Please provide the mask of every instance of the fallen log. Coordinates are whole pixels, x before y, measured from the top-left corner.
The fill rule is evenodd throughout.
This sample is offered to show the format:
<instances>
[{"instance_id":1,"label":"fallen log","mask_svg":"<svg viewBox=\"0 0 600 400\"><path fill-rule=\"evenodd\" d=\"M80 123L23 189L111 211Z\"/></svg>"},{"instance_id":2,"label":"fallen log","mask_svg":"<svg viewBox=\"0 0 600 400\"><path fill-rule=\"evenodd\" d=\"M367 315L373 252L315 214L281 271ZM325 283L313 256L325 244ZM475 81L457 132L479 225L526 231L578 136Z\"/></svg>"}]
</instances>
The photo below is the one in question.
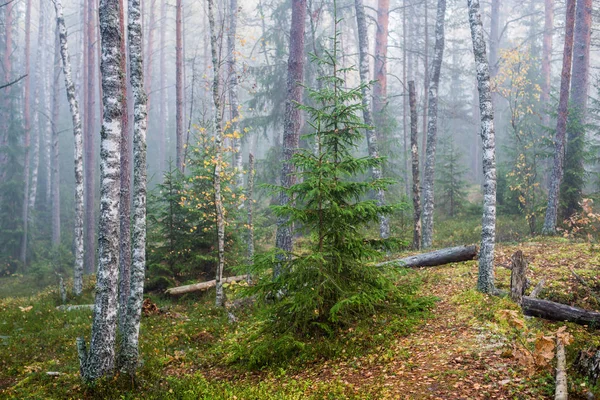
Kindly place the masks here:
<instances>
[{"instance_id":1,"label":"fallen log","mask_svg":"<svg viewBox=\"0 0 600 400\"><path fill-rule=\"evenodd\" d=\"M592 325L600 329L600 313L579 308L551 301L538 299L528 296L523 296L521 304L524 314L528 316L533 316L555 321L567 321L576 323L582 325Z\"/></svg>"},{"instance_id":2,"label":"fallen log","mask_svg":"<svg viewBox=\"0 0 600 400\"><path fill-rule=\"evenodd\" d=\"M207 281L194 284L176 287L167 289L164 293L171 295L180 295L192 292L206 290L216 286L216 280ZM238 282L247 279L247 275L242 275L238 276L234 276L225 278L221 281L224 283Z\"/></svg>"},{"instance_id":3,"label":"fallen log","mask_svg":"<svg viewBox=\"0 0 600 400\"><path fill-rule=\"evenodd\" d=\"M404 258L376 264L378 267L391 265L392 266L407 267L411 268L437 266L451 263L468 261L476 258L478 253L478 249L476 245L471 245L469 246L461 246L443 249L431 252L419 254Z\"/></svg>"},{"instance_id":4,"label":"fallen log","mask_svg":"<svg viewBox=\"0 0 600 400\"><path fill-rule=\"evenodd\" d=\"M555 400L567 400L568 398L567 376L566 371L566 360L564 344L561 340L557 338L557 347L556 356L557 360L556 373L555 381L556 379L555 394Z\"/></svg>"},{"instance_id":5,"label":"fallen log","mask_svg":"<svg viewBox=\"0 0 600 400\"><path fill-rule=\"evenodd\" d=\"M94 304L85 304L81 305L65 305L57 306L56 309L60 311L69 311L86 309L93 310L94 308Z\"/></svg>"}]
</instances>

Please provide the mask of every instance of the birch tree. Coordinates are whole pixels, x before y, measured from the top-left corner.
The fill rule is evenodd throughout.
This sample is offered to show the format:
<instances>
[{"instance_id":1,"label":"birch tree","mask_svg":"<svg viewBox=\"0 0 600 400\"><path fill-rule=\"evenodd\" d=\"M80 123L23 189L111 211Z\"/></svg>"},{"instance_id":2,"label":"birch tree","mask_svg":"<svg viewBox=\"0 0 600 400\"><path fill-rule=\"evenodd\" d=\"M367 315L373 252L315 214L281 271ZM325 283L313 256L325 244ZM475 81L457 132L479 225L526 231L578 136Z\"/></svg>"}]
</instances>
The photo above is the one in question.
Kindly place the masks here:
<instances>
[{"instance_id":1,"label":"birch tree","mask_svg":"<svg viewBox=\"0 0 600 400\"><path fill-rule=\"evenodd\" d=\"M238 8L238 4L237 0L230 0L229 21L229 29L227 38L228 52L229 95L231 115L233 138L232 142L234 150L234 168L237 174L236 181L236 186L242 189L244 181L242 152L241 151L241 137L239 129L240 116L238 94L238 77L237 64L236 41L237 30Z\"/></svg>"},{"instance_id":2,"label":"birch tree","mask_svg":"<svg viewBox=\"0 0 600 400\"><path fill-rule=\"evenodd\" d=\"M564 48L558 111L557 125L554 142L554 159L552 173L549 184L548 201L542 233L546 235L552 235L556 233L560 182L563 176L565 142L565 138L567 125L569 94L571 71L571 66L573 51L574 25L574 17L576 0L567 0Z\"/></svg>"},{"instance_id":3,"label":"birch tree","mask_svg":"<svg viewBox=\"0 0 600 400\"><path fill-rule=\"evenodd\" d=\"M54 56L52 80L52 109L51 113L52 141L52 159L51 163L52 167L51 185L52 209L52 242L53 246L59 246L61 239L61 225L60 220L61 216L60 203L60 157L59 134L58 124L60 108L60 87L59 83L60 79L60 44L58 30L54 30Z\"/></svg>"},{"instance_id":4,"label":"birch tree","mask_svg":"<svg viewBox=\"0 0 600 400\"><path fill-rule=\"evenodd\" d=\"M409 89L410 123L411 137L410 135L411 148L412 172L413 183L412 190L414 216L414 223L413 246L414 249L420 249L421 243L421 209L419 179L420 181L418 142L418 124L416 92L414 81L408 81Z\"/></svg>"},{"instance_id":5,"label":"birch tree","mask_svg":"<svg viewBox=\"0 0 600 400\"><path fill-rule=\"evenodd\" d=\"M93 381L112 372L115 365L115 345L117 322L117 290L119 247L119 214L121 114L122 110L120 98L122 94L121 53L121 31L119 26L121 13L119 0L101 0L99 7L99 17L101 37L101 60L103 119L101 134L101 175L100 179L101 185L99 232L99 256L91 341L88 351L83 337L77 338L81 374L85 381Z\"/></svg>"},{"instance_id":6,"label":"birch tree","mask_svg":"<svg viewBox=\"0 0 600 400\"><path fill-rule=\"evenodd\" d=\"M146 140L147 118L147 98L144 90L142 25L141 21L140 0L128 0L128 36L130 67L129 75L134 98L133 144L134 148L133 227L132 258L130 288L126 311L126 317L123 324L121 348L121 367L133 376L139 360L139 335L141 312L142 308L146 258Z\"/></svg>"},{"instance_id":7,"label":"birch tree","mask_svg":"<svg viewBox=\"0 0 600 400\"><path fill-rule=\"evenodd\" d=\"M218 263L216 271L216 306L220 307L224 306L225 300L222 278L224 266L224 249L225 229L224 212L221 194L222 154L222 113L219 89L220 75L220 69L218 55L218 45L214 14L213 8L214 8L213 0L207 0L212 62L213 72L212 92L215 109L215 140L216 156L214 174L215 205L217 225L218 257Z\"/></svg>"},{"instance_id":8,"label":"birch tree","mask_svg":"<svg viewBox=\"0 0 600 400\"><path fill-rule=\"evenodd\" d=\"M299 145L299 133L301 125L301 113L296 104L301 103L303 93L304 67L305 58L304 54L305 32L305 22L307 9L306 0L291 0L292 10L289 45L289 55L287 69L287 91L284 115L283 146L283 155L281 177L281 186L288 188L296 183L295 169L291 160ZM282 216L277 218L276 247L289 255L293 247L293 227L289 223L289 218ZM279 195L279 205L284 206L289 204L292 200L287 193L281 191ZM282 264L278 264L274 270L274 277L279 276Z\"/></svg>"},{"instance_id":9,"label":"birch tree","mask_svg":"<svg viewBox=\"0 0 600 400\"><path fill-rule=\"evenodd\" d=\"M468 0L468 7L469 19L477 76L479 99L479 107L481 122L481 135L483 146L484 200L483 211L481 248L479 258L479 270L477 287L480 292L492 294L495 290L494 277L494 259L496 212L496 190L495 139L494 116L490 83L490 70L487 57L483 26L482 26L479 0Z\"/></svg>"},{"instance_id":10,"label":"birch tree","mask_svg":"<svg viewBox=\"0 0 600 400\"><path fill-rule=\"evenodd\" d=\"M370 127L366 129L366 134L369 156L375 159L379 157L376 132L373 128L373 121L370 104L371 92L369 82L368 35L363 0L355 0L356 17L357 21L359 45L359 72L362 88L363 117L365 124ZM388 238L390 233L389 222L389 218L382 214L379 218L379 229L380 237L384 239ZM383 189L377 189L375 195L379 207L385 205L385 193ZM374 165L371 168L372 180L378 180L382 178L382 172L380 166Z\"/></svg>"},{"instance_id":11,"label":"birch tree","mask_svg":"<svg viewBox=\"0 0 600 400\"><path fill-rule=\"evenodd\" d=\"M443 58L445 37L444 28L444 24L446 9L446 0L438 0L435 35L436 37L432 67L431 79L429 80L428 99L428 118L426 152L425 166L423 188L423 217L422 248L427 248L431 247L433 241L434 215L434 188L437 136L438 93L440 75Z\"/></svg>"},{"instance_id":12,"label":"birch tree","mask_svg":"<svg viewBox=\"0 0 600 400\"><path fill-rule=\"evenodd\" d=\"M84 194L83 179L83 138L82 125L71 68L71 64L67 41L67 30L65 24L61 0L54 0L55 9L57 16L57 28L59 36L61 57L65 83L67 96L72 118L74 138L74 161L75 183L75 210L74 233L74 253L75 258L74 277L74 291L76 295L80 295L82 291L83 273L83 223L84 211L83 198Z\"/></svg>"}]
</instances>

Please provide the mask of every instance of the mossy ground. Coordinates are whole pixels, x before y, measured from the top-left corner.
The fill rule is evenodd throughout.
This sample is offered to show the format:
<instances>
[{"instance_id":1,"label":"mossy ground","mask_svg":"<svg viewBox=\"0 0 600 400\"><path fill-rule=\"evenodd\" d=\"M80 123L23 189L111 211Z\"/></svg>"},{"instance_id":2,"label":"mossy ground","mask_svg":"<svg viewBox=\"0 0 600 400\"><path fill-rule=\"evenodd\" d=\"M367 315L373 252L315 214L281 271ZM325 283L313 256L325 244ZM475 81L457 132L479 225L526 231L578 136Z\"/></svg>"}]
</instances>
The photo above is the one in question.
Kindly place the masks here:
<instances>
[{"instance_id":1,"label":"mossy ground","mask_svg":"<svg viewBox=\"0 0 600 400\"><path fill-rule=\"evenodd\" d=\"M23 289L26 277L11 277L0 280L0 397L20 399L106 398L141 399L413 399L429 398L448 399L544 399L553 397L554 382L552 365L526 365L515 355L515 351L534 352L534 339L540 335L551 336L562 324L521 317L517 306L508 299L483 295L475 291L477 261L409 271L401 279L418 284L422 296L435 296L438 300L429 311L408 312L404 315L377 315L340 333L335 339L308 339L287 347L290 356L258 369L240 361L245 341L260 322L249 311L238 313L239 323L230 324L224 311L212 307L212 293L173 300L156 296L150 297L162 311L148 313L142 320L141 339L143 363L135 380L123 375L101 381L92 387L84 385L79 377L75 338L82 335L89 339L91 310L63 312L54 309L59 303L57 288L47 288L32 295ZM600 255L594 246L557 239L545 239L510 245L499 245L497 251L497 286L507 289L511 272L501 267L517 249L523 250L531 263L530 279L536 284L542 277L548 281L541 297L598 311ZM600 345L599 331L572 324L566 324L575 341L567 348L569 366L580 348ZM589 390L600 396L600 392L570 367L569 378L571 398L582 396ZM87 282L84 298L76 302L91 302L93 282ZM589 285L583 286L571 272L572 267ZM58 376L47 376L48 371L61 372ZM19 288L19 293L11 293L10 288ZM267 347L271 338L263 338Z\"/></svg>"}]
</instances>

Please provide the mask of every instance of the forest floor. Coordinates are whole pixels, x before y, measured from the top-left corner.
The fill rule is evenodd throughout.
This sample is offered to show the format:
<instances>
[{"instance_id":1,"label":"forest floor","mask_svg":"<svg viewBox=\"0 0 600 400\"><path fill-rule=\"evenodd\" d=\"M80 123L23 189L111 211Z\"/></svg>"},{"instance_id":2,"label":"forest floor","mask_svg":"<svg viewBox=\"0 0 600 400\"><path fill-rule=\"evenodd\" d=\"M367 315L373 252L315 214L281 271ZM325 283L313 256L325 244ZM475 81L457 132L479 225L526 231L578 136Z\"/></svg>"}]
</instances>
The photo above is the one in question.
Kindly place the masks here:
<instances>
[{"instance_id":1,"label":"forest floor","mask_svg":"<svg viewBox=\"0 0 600 400\"><path fill-rule=\"evenodd\" d=\"M600 336L594 328L523 317L518 307L508 299L482 295L474 290L477 277L477 262L470 262L410 271L407 277L418 281L420 294L438 298L431 310L392 334L382 323L373 322L371 332L348 330L331 357L314 357L252 371L234 365L230 361L250 328L245 327L243 314L238 325L228 323L225 313L212 307L211 293L199 297L175 300L154 297L146 305L140 339L144 362L135 383L120 375L91 387L81 384L74 338L82 334L89 336L91 312L87 310L64 312L55 310L59 297L55 288L48 288L33 296L8 296L10 285L24 278L14 277L0 279L0 356L0 398L30 399L74 398L248 399L549 399L554 394L553 345L556 332L563 325L574 338L567 348L570 399L600 396L600 387L594 386L571 367L579 349L600 346ZM544 277L548 281L540 297L594 310L600 309L600 252L593 245L557 239L498 246L496 278L498 288L508 289L510 272L500 265L508 265L513 251L522 250L531 264L529 277L534 284ZM92 282L87 282L87 297L80 302L91 302ZM587 282L584 286L574 277L570 267ZM49 371L61 373L56 376L47 375Z\"/></svg>"}]
</instances>

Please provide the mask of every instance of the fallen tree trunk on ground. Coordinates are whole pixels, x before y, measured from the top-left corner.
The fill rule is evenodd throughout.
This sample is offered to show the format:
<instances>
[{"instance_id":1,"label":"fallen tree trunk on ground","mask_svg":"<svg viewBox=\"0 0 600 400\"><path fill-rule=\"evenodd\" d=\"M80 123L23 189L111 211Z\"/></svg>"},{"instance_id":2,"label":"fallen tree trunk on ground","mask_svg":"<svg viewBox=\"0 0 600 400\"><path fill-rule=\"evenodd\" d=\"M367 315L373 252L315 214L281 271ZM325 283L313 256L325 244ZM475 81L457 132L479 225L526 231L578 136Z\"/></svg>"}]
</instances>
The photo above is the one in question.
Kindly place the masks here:
<instances>
[{"instance_id":1,"label":"fallen tree trunk on ground","mask_svg":"<svg viewBox=\"0 0 600 400\"><path fill-rule=\"evenodd\" d=\"M555 400L567 400L568 398L567 373L566 375L566 360L564 344L561 340L557 338L557 347L556 356L557 360L556 373L556 377Z\"/></svg>"},{"instance_id":2,"label":"fallen tree trunk on ground","mask_svg":"<svg viewBox=\"0 0 600 400\"><path fill-rule=\"evenodd\" d=\"M60 311L69 311L86 309L93 310L94 308L94 304L85 304L81 305L65 305L57 306L56 309Z\"/></svg>"},{"instance_id":3,"label":"fallen tree trunk on ground","mask_svg":"<svg viewBox=\"0 0 600 400\"><path fill-rule=\"evenodd\" d=\"M216 286L216 280L212 280L210 281L202 282L194 284L176 287L167 289L164 293L171 295L180 295L192 292L206 290ZM222 279L222 283L238 282L246 279L248 275L241 275L239 276L234 276Z\"/></svg>"},{"instance_id":4,"label":"fallen tree trunk on ground","mask_svg":"<svg viewBox=\"0 0 600 400\"><path fill-rule=\"evenodd\" d=\"M424 267L437 266L451 263L468 261L476 258L478 253L478 249L476 245L472 245L468 246L461 246L443 249L431 252L416 255L404 258L376 264L377 267L390 265L394 266L415 268L420 267Z\"/></svg>"},{"instance_id":5,"label":"fallen tree trunk on ground","mask_svg":"<svg viewBox=\"0 0 600 400\"><path fill-rule=\"evenodd\" d=\"M525 315L538 317L550 320L559 321L568 321L583 325L593 325L600 329L600 313L586 310L551 301L534 298L527 296L523 296L521 306Z\"/></svg>"}]
</instances>

